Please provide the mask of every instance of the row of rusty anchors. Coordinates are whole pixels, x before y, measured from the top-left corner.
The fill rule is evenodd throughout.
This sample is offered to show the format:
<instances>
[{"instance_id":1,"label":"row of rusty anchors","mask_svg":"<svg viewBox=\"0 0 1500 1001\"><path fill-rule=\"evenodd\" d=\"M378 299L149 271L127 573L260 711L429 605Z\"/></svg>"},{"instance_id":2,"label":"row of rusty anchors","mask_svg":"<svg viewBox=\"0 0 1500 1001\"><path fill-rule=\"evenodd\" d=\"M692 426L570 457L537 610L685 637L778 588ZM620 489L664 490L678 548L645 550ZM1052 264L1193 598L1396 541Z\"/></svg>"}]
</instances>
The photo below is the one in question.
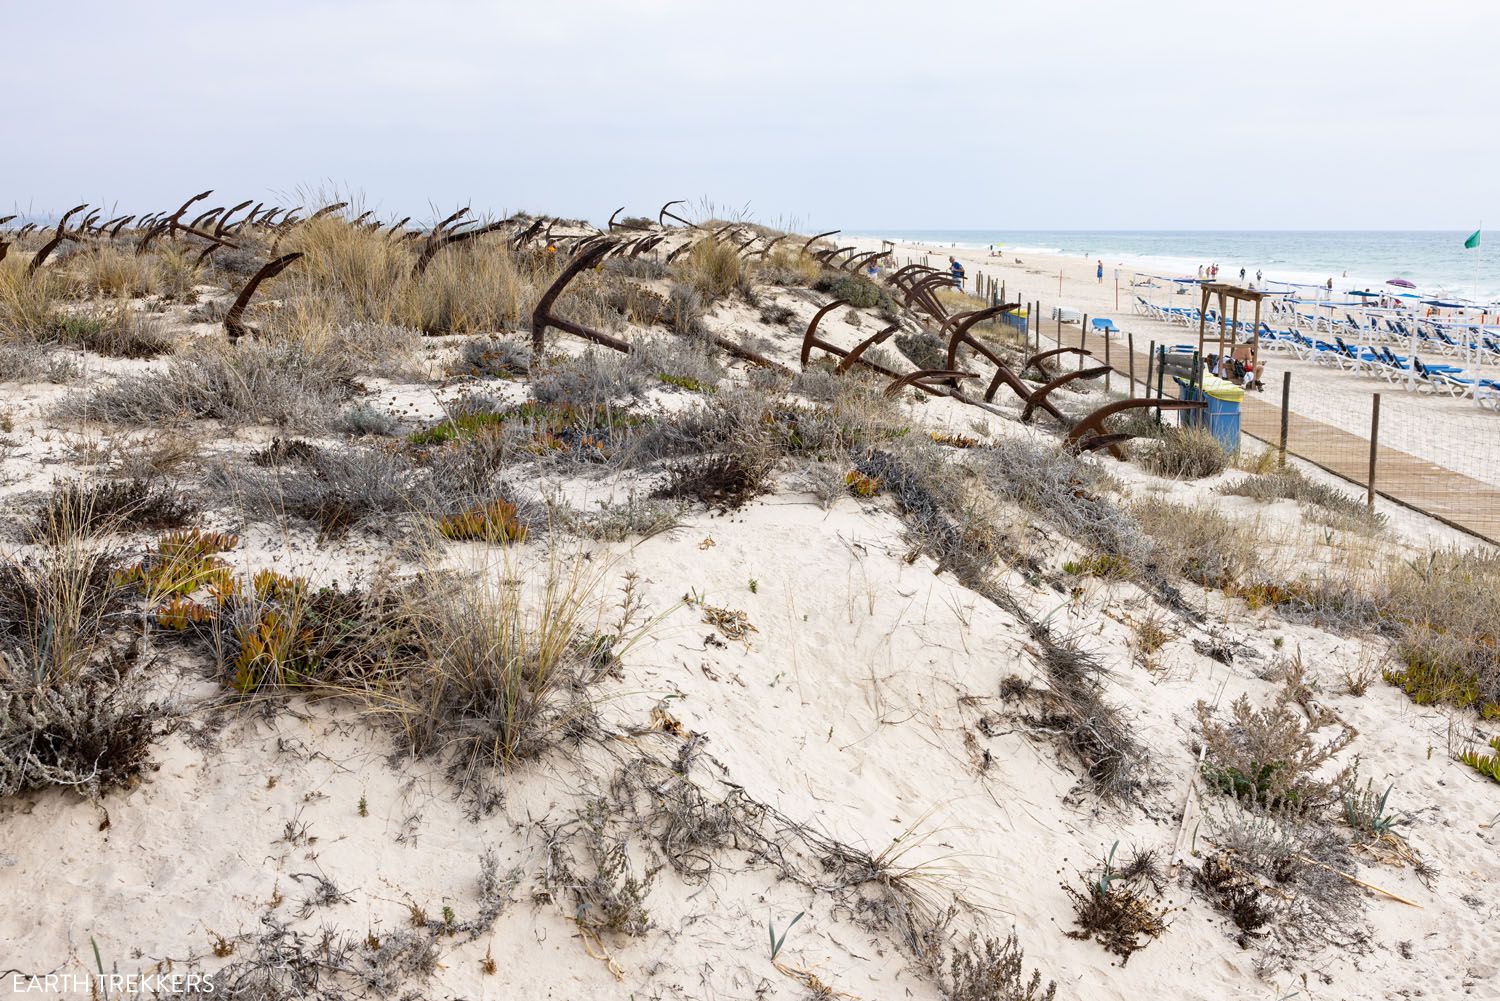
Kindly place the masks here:
<instances>
[{"instance_id":1,"label":"row of rusty anchors","mask_svg":"<svg viewBox=\"0 0 1500 1001\"><path fill-rule=\"evenodd\" d=\"M1078 380L1098 378L1111 370L1107 365L1085 367L1054 377L1035 387L1028 385L990 348L968 332L977 323L1018 309L1021 303L1012 303L956 314L943 324L940 334L949 332L946 365L950 369L957 367L959 348L967 347L989 360L997 369L983 396L986 402L992 402L1002 384L1015 392L1025 404L1021 416L1022 422L1029 422L1036 410L1043 410L1068 429L1065 441L1071 447L1086 451L1107 448L1115 458L1124 458L1118 445L1135 435L1105 431L1104 421L1127 410L1155 407L1165 410L1200 410L1207 405L1201 401L1163 400L1147 398L1133 398L1110 403L1093 411L1073 425L1048 398L1053 391ZM1046 377L1043 361L1068 353L1091 358L1088 349L1068 347L1032 354L1022 368L1023 373L1034 367Z\"/></svg>"},{"instance_id":2,"label":"row of rusty anchors","mask_svg":"<svg viewBox=\"0 0 1500 1001\"><path fill-rule=\"evenodd\" d=\"M887 396L897 396L903 388L912 387L930 395L945 396L997 414L1001 413L984 402L973 399L957 388L958 381L977 378L974 373L955 369L951 366L944 369L921 369L906 373L900 373L862 356L870 347L882 343L901 328L899 323L891 323L850 349L843 349L818 335L818 327L823 318L834 309L848 304L845 300L835 299L816 310L804 334L800 354L800 365L805 371L815 348L840 359L834 370L836 375L843 375L856 365L863 366L891 380L884 391Z\"/></svg>"},{"instance_id":3,"label":"row of rusty anchors","mask_svg":"<svg viewBox=\"0 0 1500 1001\"><path fill-rule=\"evenodd\" d=\"M633 352L631 343L615 336L595 330L558 315L554 310L555 303L574 279L585 270L599 266L620 244L606 237L589 243L573 256L538 301L532 315L532 341L533 361L540 359L545 343L545 333L550 328L555 328L623 353ZM751 350L710 332L705 339L734 356L752 364L786 374L792 374L786 367Z\"/></svg>"},{"instance_id":4,"label":"row of rusty anchors","mask_svg":"<svg viewBox=\"0 0 1500 1001\"><path fill-rule=\"evenodd\" d=\"M1085 451L1106 448L1117 458L1123 457L1117 445L1134 435L1108 432L1103 425L1107 419L1127 410L1158 406L1166 410L1202 409L1204 402L1145 399L1129 399L1106 404L1070 427L1067 417L1047 398L1052 391L1077 379L1098 377L1109 369L1105 366L1086 368L1048 381L1037 388L1029 385L1012 371L1005 361L968 331L978 323L1018 309L1020 303L1002 304L952 315L939 330L949 339L945 367L902 374L862 357L870 347L882 343L899 329L899 324L889 324L847 351L818 335L818 327L825 315L848 302L838 298L821 307L809 321L801 346L800 365L805 369L815 348L840 358L834 373L842 375L857 363L892 379L885 392L893 397L908 385L933 395L943 395L998 413L991 405L1001 384L1013 389L1026 405L1021 419L1028 420L1036 409L1045 411L1069 429L1066 439L1068 446ZM957 367L959 347L967 347L991 362L997 369L981 401L970 398L957 388L960 381L978 377ZM1065 352L1051 351L1032 356L1022 371L1051 357ZM1087 350L1073 348L1066 351L1089 355Z\"/></svg>"},{"instance_id":5,"label":"row of rusty anchors","mask_svg":"<svg viewBox=\"0 0 1500 1001\"><path fill-rule=\"evenodd\" d=\"M1020 303L1009 303L953 314L939 329L939 339L947 339L946 366L951 369L956 367L960 349L966 347L987 359L995 368L995 373L985 391L984 399L991 403L1001 386L1009 387L1025 404L1021 420L1028 422L1038 408L1066 426L1067 419L1048 398L1052 391L1078 379L1096 378L1108 371L1107 367L1081 369L1037 387L1030 386L1010 368L1008 364L987 345L972 335L969 330L976 324L1015 311Z\"/></svg>"},{"instance_id":6,"label":"row of rusty anchors","mask_svg":"<svg viewBox=\"0 0 1500 1001\"><path fill-rule=\"evenodd\" d=\"M910 264L898 269L886 277L886 281L901 294L901 306L914 314L919 307L931 319L942 324L949 318L947 312L936 297L937 288L956 287L958 282L949 275L922 264Z\"/></svg>"}]
</instances>

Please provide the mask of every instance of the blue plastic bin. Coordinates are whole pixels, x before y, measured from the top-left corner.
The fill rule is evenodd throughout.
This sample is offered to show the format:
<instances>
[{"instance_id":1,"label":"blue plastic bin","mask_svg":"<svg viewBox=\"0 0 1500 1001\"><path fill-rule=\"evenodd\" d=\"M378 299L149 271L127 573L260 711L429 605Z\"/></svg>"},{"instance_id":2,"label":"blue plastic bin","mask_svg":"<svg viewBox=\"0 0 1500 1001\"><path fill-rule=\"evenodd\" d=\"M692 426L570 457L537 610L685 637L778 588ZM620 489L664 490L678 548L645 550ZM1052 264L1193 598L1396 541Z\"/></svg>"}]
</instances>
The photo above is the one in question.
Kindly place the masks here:
<instances>
[{"instance_id":1,"label":"blue plastic bin","mask_svg":"<svg viewBox=\"0 0 1500 1001\"><path fill-rule=\"evenodd\" d=\"M1179 388L1179 398L1185 400L1207 400L1207 410L1179 411L1179 425L1184 426L1197 426L1205 423L1209 430L1230 453L1238 451L1240 443L1242 388L1233 383L1211 376L1205 376L1204 385L1195 387L1188 381L1179 377L1174 378Z\"/></svg>"}]
</instances>

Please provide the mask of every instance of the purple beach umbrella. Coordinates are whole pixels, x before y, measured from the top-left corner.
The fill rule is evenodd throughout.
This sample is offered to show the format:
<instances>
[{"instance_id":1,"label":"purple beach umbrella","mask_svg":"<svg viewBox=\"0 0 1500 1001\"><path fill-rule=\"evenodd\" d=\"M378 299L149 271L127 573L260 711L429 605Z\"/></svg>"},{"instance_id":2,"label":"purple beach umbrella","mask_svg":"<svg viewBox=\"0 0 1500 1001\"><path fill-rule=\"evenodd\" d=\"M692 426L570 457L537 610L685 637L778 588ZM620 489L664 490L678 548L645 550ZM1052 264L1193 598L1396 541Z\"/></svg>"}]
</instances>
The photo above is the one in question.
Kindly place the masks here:
<instances>
[{"instance_id":1,"label":"purple beach umbrella","mask_svg":"<svg viewBox=\"0 0 1500 1001\"><path fill-rule=\"evenodd\" d=\"M1394 278L1387 281L1386 284L1410 289L1416 287L1413 283L1407 280L1399 278Z\"/></svg>"}]
</instances>

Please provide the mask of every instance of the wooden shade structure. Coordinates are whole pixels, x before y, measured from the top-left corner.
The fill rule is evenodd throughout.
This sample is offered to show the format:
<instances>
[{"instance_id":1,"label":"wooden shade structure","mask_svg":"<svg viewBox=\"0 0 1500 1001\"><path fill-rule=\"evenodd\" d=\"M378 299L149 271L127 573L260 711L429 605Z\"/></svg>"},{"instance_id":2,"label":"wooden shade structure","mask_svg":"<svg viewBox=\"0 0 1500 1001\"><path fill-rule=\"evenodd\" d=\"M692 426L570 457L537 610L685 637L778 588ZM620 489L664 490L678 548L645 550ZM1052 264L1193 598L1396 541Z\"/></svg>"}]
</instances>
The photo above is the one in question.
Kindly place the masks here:
<instances>
[{"instance_id":1,"label":"wooden shade structure","mask_svg":"<svg viewBox=\"0 0 1500 1001\"><path fill-rule=\"evenodd\" d=\"M1261 303L1267 294L1233 285L1214 282L1200 283L1202 293L1198 343L1199 358L1203 356L1206 333L1206 317L1211 297L1216 295L1219 319L1218 355L1222 359L1225 354L1226 336L1232 349L1234 336L1228 334L1227 319L1232 319L1236 331L1238 327L1239 307L1241 301L1254 304L1253 338L1251 352L1251 371L1255 371L1258 360ZM1233 299L1233 317L1226 317L1226 301Z\"/></svg>"}]
</instances>

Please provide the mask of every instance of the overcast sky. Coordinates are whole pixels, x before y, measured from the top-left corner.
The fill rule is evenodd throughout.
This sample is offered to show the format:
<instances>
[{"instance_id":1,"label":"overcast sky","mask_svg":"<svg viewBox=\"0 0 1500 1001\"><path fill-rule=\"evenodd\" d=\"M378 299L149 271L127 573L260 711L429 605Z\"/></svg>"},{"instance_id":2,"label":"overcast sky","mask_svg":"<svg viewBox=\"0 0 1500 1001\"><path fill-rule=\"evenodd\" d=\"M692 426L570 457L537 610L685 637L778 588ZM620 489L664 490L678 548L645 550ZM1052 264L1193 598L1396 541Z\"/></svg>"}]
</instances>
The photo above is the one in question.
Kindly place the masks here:
<instances>
[{"instance_id":1,"label":"overcast sky","mask_svg":"<svg viewBox=\"0 0 1500 1001\"><path fill-rule=\"evenodd\" d=\"M650 215L669 198L709 199L767 221L833 228L1363 228L1472 229L1481 217L1500 227L1500 4L1487 0L1387 3L1332 0L1222 4L1145 0L1123 3L1034 0L936 3L670 0L431 0L24 3L0 0L7 96L0 161L0 204L43 213L88 200L130 211L157 210L210 186L217 204L313 186L355 190L383 214L418 215L465 204L498 212L523 209L602 220L617 206Z\"/></svg>"}]
</instances>

